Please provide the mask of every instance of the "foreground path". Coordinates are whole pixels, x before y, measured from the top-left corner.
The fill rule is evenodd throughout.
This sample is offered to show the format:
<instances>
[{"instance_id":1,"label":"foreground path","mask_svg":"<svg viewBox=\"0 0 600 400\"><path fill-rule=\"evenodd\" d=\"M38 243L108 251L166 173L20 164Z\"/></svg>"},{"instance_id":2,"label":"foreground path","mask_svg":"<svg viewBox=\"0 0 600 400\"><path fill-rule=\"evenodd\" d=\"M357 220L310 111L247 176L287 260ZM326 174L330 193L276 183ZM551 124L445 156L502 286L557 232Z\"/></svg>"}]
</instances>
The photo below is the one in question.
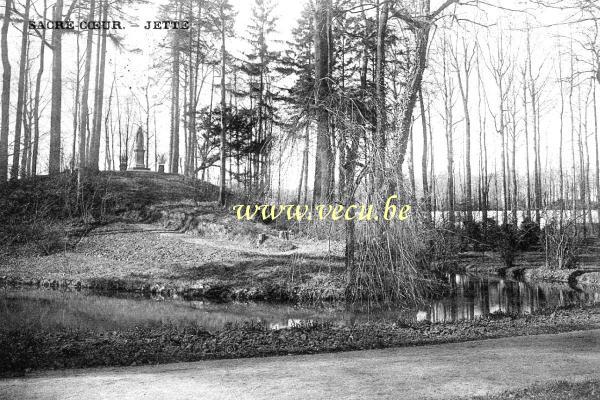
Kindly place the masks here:
<instances>
[{"instance_id":1,"label":"foreground path","mask_svg":"<svg viewBox=\"0 0 600 400\"><path fill-rule=\"evenodd\" d=\"M23 378L0 380L0 397L10 399L276 399L363 399L367 398L402 399L442 398L482 394L526 386L538 382L558 380L600 379L600 330L561 334L508 338L452 344L331 354L209 361L168 365L44 372Z\"/></svg>"}]
</instances>

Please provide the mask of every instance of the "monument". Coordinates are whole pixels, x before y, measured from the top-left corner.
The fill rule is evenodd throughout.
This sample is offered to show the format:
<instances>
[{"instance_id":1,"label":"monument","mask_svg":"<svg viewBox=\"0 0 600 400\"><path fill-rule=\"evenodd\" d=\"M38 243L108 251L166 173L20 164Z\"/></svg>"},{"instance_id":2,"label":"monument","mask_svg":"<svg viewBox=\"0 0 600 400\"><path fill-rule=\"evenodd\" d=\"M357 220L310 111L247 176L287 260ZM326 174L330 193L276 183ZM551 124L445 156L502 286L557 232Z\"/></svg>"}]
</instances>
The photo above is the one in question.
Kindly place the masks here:
<instances>
[{"instance_id":1,"label":"monument","mask_svg":"<svg viewBox=\"0 0 600 400\"><path fill-rule=\"evenodd\" d=\"M145 162L144 136L143 130L140 125L137 132L136 139L135 158L136 162L134 170L150 170L146 167Z\"/></svg>"}]
</instances>

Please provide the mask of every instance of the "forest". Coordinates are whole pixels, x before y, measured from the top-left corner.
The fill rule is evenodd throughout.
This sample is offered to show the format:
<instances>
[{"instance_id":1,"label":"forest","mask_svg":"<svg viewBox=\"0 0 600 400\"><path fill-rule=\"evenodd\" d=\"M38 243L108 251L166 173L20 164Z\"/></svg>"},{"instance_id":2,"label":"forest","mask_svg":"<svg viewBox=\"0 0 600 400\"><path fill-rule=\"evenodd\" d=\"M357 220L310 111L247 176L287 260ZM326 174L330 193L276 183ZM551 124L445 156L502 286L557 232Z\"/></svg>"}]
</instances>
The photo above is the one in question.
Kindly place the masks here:
<instances>
[{"instance_id":1,"label":"forest","mask_svg":"<svg viewBox=\"0 0 600 400\"><path fill-rule=\"evenodd\" d=\"M593 0L508 2L460 1L313 0L302 5L293 26L281 26L278 3L268 0L254 0L241 19L235 2L227 0L171 0L155 4L142 1L78 0L70 1L6 0L1 18L2 96L0 140L0 180L14 182L41 175L75 174L78 192L101 171L124 171L133 168L137 131L142 130L146 168L216 185L220 204L230 207L236 198L250 203L343 204L365 203L381 205L394 193L413 208L411 223L357 224L351 218L335 229L345 243L347 281L354 287L386 286L377 289L387 293L389 282L406 282L441 254L460 251L450 243L467 237L472 247L495 247L511 267L516 249L539 241L560 269L573 264L575 241L598 233L600 169L596 88L600 80L600 40L597 33L600 8ZM184 21L187 29L162 29L145 49L127 43L128 30L112 29L122 25L137 30L135 41L144 41L147 21L136 21L136 13L146 7L158 21ZM40 29L39 21L115 21L104 29ZM396 295L405 296L405 285L396 283ZM319 238L332 228L316 227ZM392 275L379 280L383 270Z\"/></svg>"}]
</instances>

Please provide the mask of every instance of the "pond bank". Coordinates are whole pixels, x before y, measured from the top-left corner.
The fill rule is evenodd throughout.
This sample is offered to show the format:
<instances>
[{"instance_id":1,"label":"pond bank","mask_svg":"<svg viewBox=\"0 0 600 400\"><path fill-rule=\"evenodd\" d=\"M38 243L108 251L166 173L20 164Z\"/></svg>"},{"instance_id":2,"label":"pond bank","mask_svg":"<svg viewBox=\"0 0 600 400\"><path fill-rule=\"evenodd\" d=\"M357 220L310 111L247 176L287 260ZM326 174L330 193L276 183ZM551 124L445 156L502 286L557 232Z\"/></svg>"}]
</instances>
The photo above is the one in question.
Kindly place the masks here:
<instances>
[{"instance_id":1,"label":"pond bank","mask_svg":"<svg viewBox=\"0 0 600 400\"><path fill-rule=\"evenodd\" d=\"M543 253L538 251L530 251L519 254L515 263L515 266L507 268L498 255L492 252L479 253L471 252L461 254L458 258L458 263L459 268L468 272L479 274L494 274L512 279L531 281L562 283L574 285L589 285L600 286L600 261L597 254L585 254L581 263L577 268L571 269L550 269L545 267L545 257Z\"/></svg>"},{"instance_id":2,"label":"pond bank","mask_svg":"<svg viewBox=\"0 0 600 400\"><path fill-rule=\"evenodd\" d=\"M468 341L480 339L574 331L600 328L600 309L592 307L583 308L547 309L525 316L517 316L500 313L483 318L455 323L429 323L377 322L341 327L326 323L308 323L281 330L267 330L263 326L253 323L229 325L217 331L209 331L195 327L181 327L165 325L153 328L139 328L109 332L69 329L0 331L0 372L5 375L37 370L119 365L151 364L223 358L257 357L288 354L306 354Z\"/></svg>"}]
</instances>

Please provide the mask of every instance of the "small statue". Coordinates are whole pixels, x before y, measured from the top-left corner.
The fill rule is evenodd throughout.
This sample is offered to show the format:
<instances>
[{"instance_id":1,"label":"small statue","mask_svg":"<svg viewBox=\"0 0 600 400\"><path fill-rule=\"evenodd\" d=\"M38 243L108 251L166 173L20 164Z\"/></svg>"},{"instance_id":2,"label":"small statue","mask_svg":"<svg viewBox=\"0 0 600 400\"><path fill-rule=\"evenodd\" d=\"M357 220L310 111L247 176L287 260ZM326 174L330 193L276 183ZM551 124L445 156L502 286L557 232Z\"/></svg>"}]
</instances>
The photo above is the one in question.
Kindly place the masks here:
<instances>
[{"instance_id":1,"label":"small statue","mask_svg":"<svg viewBox=\"0 0 600 400\"><path fill-rule=\"evenodd\" d=\"M138 129L136 136L136 149L135 147L136 162L134 170L148 170L145 164L144 136L144 134L141 125Z\"/></svg>"}]
</instances>

